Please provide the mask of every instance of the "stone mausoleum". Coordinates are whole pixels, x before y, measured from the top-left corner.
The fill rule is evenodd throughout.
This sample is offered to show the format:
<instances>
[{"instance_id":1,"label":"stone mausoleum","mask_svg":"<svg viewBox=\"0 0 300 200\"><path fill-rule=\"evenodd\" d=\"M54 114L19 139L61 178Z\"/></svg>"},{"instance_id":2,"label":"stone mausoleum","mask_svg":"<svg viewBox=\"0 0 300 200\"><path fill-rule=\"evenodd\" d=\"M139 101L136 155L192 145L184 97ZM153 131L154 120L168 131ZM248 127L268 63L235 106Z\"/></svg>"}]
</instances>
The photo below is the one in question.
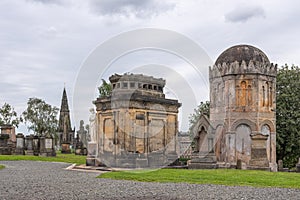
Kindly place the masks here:
<instances>
[{"instance_id":1,"label":"stone mausoleum","mask_svg":"<svg viewBox=\"0 0 300 200\"><path fill-rule=\"evenodd\" d=\"M213 167L229 167L247 169L259 169L277 171L276 158L276 129L275 96L276 76L277 66L271 63L265 53L255 47L248 45L237 45L226 50L219 56L214 64L209 70L210 90L210 119L202 115L198 122L194 127L194 139L196 146L189 168Z\"/></svg>"},{"instance_id":2,"label":"stone mausoleum","mask_svg":"<svg viewBox=\"0 0 300 200\"><path fill-rule=\"evenodd\" d=\"M98 98L93 102L96 107L96 136L95 141L97 150L93 151L92 143L89 143L87 162L88 165L94 165L103 164L107 166L120 167L157 167L170 164L178 158L177 152L178 148L176 141L178 130L178 110L181 105L177 100L170 99L166 99L163 91L166 81L160 78L156 78L139 74L126 74L122 75L114 74L109 79L113 88L111 96Z\"/></svg>"}]
</instances>

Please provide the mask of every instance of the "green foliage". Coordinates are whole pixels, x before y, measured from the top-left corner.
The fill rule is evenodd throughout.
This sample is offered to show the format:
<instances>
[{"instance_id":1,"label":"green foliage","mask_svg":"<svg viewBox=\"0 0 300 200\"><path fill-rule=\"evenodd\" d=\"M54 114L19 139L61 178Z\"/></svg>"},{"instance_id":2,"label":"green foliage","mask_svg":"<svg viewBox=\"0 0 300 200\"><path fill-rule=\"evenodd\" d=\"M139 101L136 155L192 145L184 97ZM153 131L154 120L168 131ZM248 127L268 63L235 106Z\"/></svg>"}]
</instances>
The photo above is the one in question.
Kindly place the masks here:
<instances>
[{"instance_id":1,"label":"green foliage","mask_svg":"<svg viewBox=\"0 0 300 200\"><path fill-rule=\"evenodd\" d=\"M5 168L5 166L1 165L0 166L0 170Z\"/></svg>"},{"instance_id":2,"label":"green foliage","mask_svg":"<svg viewBox=\"0 0 300 200\"><path fill-rule=\"evenodd\" d=\"M22 118L18 116L16 112L13 107L9 104L8 103L4 103L4 104L0 109L0 126L5 125L12 125L18 127L19 123L22 122Z\"/></svg>"},{"instance_id":3,"label":"green foliage","mask_svg":"<svg viewBox=\"0 0 300 200\"><path fill-rule=\"evenodd\" d=\"M160 170L144 171L140 170L132 171L121 171L105 173L101 174L98 178L108 178L122 180L127 180L147 182L173 182L178 183L180 182L196 184L217 184L224 185L243 186L266 187L298 188L300 188L300 174L293 173L275 172L270 172L250 170L219 169L207 170L197 170L175 169L158 169Z\"/></svg>"},{"instance_id":4,"label":"green foliage","mask_svg":"<svg viewBox=\"0 0 300 200\"><path fill-rule=\"evenodd\" d=\"M295 166L300 155L300 128L299 130L300 119L300 67L292 65L290 68L286 65L280 69L277 74L276 95L276 117L277 139L277 160L283 160L284 166L290 168Z\"/></svg>"},{"instance_id":5,"label":"green foliage","mask_svg":"<svg viewBox=\"0 0 300 200\"><path fill-rule=\"evenodd\" d=\"M83 164L85 164L86 160L86 156L82 156L73 154L62 154L59 152L58 151L56 157L44 157L40 156L20 155L0 155L0 161L13 161L24 160L37 161L56 162L74 163L78 165Z\"/></svg>"},{"instance_id":6,"label":"green foliage","mask_svg":"<svg viewBox=\"0 0 300 200\"><path fill-rule=\"evenodd\" d=\"M58 109L54 105L53 107L45 102L46 101L36 98L30 98L27 103L27 109L23 112L23 116L25 121L28 126L28 129L34 131L34 135L35 134L39 136L44 136L48 133L55 137L55 133L57 129L58 122L57 117L58 113Z\"/></svg>"},{"instance_id":7,"label":"green foliage","mask_svg":"<svg viewBox=\"0 0 300 200\"><path fill-rule=\"evenodd\" d=\"M107 97L111 95L112 91L112 87L110 83L107 83L103 78L102 80L102 84L99 88L98 86L99 94L99 96L102 97Z\"/></svg>"}]
</instances>

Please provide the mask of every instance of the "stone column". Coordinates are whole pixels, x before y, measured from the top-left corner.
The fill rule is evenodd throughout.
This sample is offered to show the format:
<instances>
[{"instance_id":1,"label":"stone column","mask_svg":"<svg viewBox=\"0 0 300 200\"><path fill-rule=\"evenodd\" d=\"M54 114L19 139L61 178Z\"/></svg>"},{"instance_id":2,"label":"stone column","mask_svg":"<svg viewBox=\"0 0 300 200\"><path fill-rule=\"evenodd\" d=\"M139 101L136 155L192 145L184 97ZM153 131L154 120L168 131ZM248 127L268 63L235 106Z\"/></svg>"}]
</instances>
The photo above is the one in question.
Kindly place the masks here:
<instances>
[{"instance_id":1,"label":"stone column","mask_svg":"<svg viewBox=\"0 0 300 200\"><path fill-rule=\"evenodd\" d=\"M16 149L15 154L18 155L25 155L25 149L24 151L25 147L24 149L25 145L25 141L24 136L22 133L18 133L16 136Z\"/></svg>"}]
</instances>

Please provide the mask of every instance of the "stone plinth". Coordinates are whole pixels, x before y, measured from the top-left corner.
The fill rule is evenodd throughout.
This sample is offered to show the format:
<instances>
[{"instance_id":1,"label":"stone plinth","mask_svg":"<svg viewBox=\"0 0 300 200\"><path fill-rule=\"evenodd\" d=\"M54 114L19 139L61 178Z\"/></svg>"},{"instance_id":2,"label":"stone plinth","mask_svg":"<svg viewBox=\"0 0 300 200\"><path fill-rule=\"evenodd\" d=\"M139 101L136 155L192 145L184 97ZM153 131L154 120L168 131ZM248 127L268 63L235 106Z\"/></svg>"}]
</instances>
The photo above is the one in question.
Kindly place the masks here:
<instances>
[{"instance_id":1,"label":"stone plinth","mask_svg":"<svg viewBox=\"0 0 300 200\"><path fill-rule=\"evenodd\" d=\"M192 154L192 158L190 162L188 164L188 168L191 169L213 169L217 168L217 165L216 158L215 154L211 152L210 153L206 153L203 152L199 153L194 153Z\"/></svg>"},{"instance_id":2,"label":"stone plinth","mask_svg":"<svg viewBox=\"0 0 300 200\"><path fill-rule=\"evenodd\" d=\"M247 169L263 170L270 171L269 162L267 158L266 142L268 138L268 135L256 134L252 134L251 137L252 141L251 148L251 157L248 168Z\"/></svg>"},{"instance_id":3,"label":"stone plinth","mask_svg":"<svg viewBox=\"0 0 300 200\"><path fill-rule=\"evenodd\" d=\"M86 160L86 165L89 166L96 166L96 162L97 148L97 143L91 142L90 143L89 141L87 150L88 152Z\"/></svg>"}]
</instances>

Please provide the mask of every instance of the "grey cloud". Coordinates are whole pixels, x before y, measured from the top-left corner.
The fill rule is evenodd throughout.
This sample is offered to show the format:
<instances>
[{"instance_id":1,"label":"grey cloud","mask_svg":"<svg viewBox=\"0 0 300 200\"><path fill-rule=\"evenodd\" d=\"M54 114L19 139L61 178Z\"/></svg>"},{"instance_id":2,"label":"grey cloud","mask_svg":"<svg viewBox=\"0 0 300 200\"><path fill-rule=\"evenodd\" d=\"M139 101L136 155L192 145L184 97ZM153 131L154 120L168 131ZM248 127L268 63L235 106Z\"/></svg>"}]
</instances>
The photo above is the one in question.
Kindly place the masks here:
<instances>
[{"instance_id":1,"label":"grey cloud","mask_svg":"<svg viewBox=\"0 0 300 200\"><path fill-rule=\"evenodd\" d=\"M165 11L172 10L175 6L175 4L162 1L158 0L121 0L123 1L117 0L91 0L90 2L90 6L93 11L101 15L121 15L128 16L133 15L140 18L143 18L158 14Z\"/></svg>"},{"instance_id":2,"label":"grey cloud","mask_svg":"<svg viewBox=\"0 0 300 200\"><path fill-rule=\"evenodd\" d=\"M231 22L245 22L252 18L259 17L265 18L265 13L264 9L260 6L240 6L242 7L237 7L233 10L225 15L225 20Z\"/></svg>"},{"instance_id":3,"label":"grey cloud","mask_svg":"<svg viewBox=\"0 0 300 200\"><path fill-rule=\"evenodd\" d=\"M28 0L26 1L37 3L52 4L60 4L63 2L60 0Z\"/></svg>"}]
</instances>

